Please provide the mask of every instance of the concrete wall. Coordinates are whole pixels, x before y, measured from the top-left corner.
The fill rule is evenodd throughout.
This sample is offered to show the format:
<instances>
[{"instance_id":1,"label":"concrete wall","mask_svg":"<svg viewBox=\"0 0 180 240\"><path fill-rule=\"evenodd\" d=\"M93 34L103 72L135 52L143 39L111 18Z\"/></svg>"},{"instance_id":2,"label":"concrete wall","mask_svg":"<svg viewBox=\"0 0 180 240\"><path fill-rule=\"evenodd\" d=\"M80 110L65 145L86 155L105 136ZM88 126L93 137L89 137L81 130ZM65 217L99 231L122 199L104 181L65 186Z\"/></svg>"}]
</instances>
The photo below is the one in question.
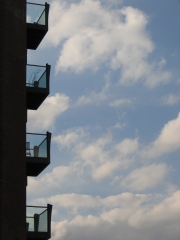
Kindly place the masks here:
<instances>
[{"instance_id":1,"label":"concrete wall","mask_svg":"<svg viewBox=\"0 0 180 240\"><path fill-rule=\"evenodd\" d=\"M25 82L26 74L26 0L0 0L0 240L26 240L26 169L25 148L26 134L25 136L26 126L26 80Z\"/></svg>"}]
</instances>

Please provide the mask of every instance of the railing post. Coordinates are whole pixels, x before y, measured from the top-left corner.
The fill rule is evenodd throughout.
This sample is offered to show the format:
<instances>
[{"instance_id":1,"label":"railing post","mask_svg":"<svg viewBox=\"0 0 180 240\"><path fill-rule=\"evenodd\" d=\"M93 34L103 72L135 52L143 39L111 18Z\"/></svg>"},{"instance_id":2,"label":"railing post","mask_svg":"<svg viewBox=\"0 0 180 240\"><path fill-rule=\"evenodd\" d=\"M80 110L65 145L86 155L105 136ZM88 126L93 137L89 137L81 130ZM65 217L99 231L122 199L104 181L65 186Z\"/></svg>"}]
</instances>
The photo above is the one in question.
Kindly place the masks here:
<instances>
[{"instance_id":1,"label":"railing post","mask_svg":"<svg viewBox=\"0 0 180 240\"><path fill-rule=\"evenodd\" d=\"M50 91L49 88L50 72L51 66L48 64L46 64L46 88L48 89L48 93Z\"/></svg>"},{"instance_id":2,"label":"railing post","mask_svg":"<svg viewBox=\"0 0 180 240\"><path fill-rule=\"evenodd\" d=\"M50 6L46 1L45 6L45 24L47 27L48 30L48 24L49 10L49 6Z\"/></svg>"},{"instance_id":3,"label":"railing post","mask_svg":"<svg viewBox=\"0 0 180 240\"><path fill-rule=\"evenodd\" d=\"M49 239L51 236L51 221L52 209L52 205L51 204L47 204L48 212L48 227Z\"/></svg>"},{"instance_id":4,"label":"railing post","mask_svg":"<svg viewBox=\"0 0 180 240\"><path fill-rule=\"evenodd\" d=\"M34 214L34 232L38 232L39 224L39 214Z\"/></svg>"},{"instance_id":5,"label":"railing post","mask_svg":"<svg viewBox=\"0 0 180 240\"><path fill-rule=\"evenodd\" d=\"M47 134L47 158L50 159L50 149L51 137L51 133L49 132L45 133Z\"/></svg>"}]
</instances>

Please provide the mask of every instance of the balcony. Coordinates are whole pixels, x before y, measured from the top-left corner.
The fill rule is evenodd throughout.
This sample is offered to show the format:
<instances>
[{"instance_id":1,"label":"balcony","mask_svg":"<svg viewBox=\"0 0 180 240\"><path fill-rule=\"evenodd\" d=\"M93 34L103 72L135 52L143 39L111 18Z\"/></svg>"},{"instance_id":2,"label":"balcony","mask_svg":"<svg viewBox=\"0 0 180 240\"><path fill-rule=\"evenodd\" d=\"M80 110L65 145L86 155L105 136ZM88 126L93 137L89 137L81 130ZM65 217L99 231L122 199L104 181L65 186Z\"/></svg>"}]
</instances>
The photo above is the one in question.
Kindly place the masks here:
<instances>
[{"instance_id":1,"label":"balcony","mask_svg":"<svg viewBox=\"0 0 180 240\"><path fill-rule=\"evenodd\" d=\"M26 69L26 105L27 109L35 110L39 109L38 108L46 98L49 94L49 86L50 74L50 70L51 66L47 64L45 65L47 66L31 65L27 64Z\"/></svg>"},{"instance_id":2,"label":"balcony","mask_svg":"<svg viewBox=\"0 0 180 240\"><path fill-rule=\"evenodd\" d=\"M42 40L46 34L48 30L48 22L49 8L49 4L45 3L45 5L32 3L27 2L27 12L26 16L27 30L27 49L31 49L33 50L37 49L37 48Z\"/></svg>"},{"instance_id":3,"label":"balcony","mask_svg":"<svg viewBox=\"0 0 180 240\"><path fill-rule=\"evenodd\" d=\"M46 240L51 238L51 221L52 205L48 204L47 203L47 207L35 206L26 206L26 217L27 235L27 240L39 239Z\"/></svg>"},{"instance_id":4,"label":"balcony","mask_svg":"<svg viewBox=\"0 0 180 240\"><path fill-rule=\"evenodd\" d=\"M38 176L50 163L50 151L51 133L49 132L45 133L47 134L28 133L26 133L26 166L27 176Z\"/></svg>"}]
</instances>

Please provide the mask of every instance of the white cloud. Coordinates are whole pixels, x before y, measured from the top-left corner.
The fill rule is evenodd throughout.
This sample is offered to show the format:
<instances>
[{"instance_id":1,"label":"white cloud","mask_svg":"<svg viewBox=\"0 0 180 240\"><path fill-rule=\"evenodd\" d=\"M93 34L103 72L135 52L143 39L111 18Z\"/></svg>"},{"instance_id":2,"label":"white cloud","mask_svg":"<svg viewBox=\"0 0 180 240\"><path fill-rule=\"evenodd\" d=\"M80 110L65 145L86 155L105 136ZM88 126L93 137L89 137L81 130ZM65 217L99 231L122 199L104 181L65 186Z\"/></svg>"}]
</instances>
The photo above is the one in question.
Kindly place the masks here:
<instances>
[{"instance_id":1,"label":"white cloud","mask_svg":"<svg viewBox=\"0 0 180 240\"><path fill-rule=\"evenodd\" d=\"M117 144L112 143L111 133L109 133L101 138L90 140L88 136L88 132L80 128L75 129L71 129L58 136L53 138L53 141L56 142L60 149L66 147L68 152L70 153L72 157L71 162L71 166L76 166L79 170L79 174L88 175L90 175L95 181L99 181L105 178L113 176L114 171L121 169L126 169L134 159L137 153L138 149L138 139L125 139Z\"/></svg>"},{"instance_id":2,"label":"white cloud","mask_svg":"<svg viewBox=\"0 0 180 240\"><path fill-rule=\"evenodd\" d=\"M57 207L72 208L80 209L85 208L95 208L110 209L119 207L122 208L129 208L130 205L132 210L133 209L137 208L143 203L147 202L151 198L149 195L143 194L134 194L127 192L117 195L107 196L109 197L102 198L98 196L93 196L82 194L77 194L73 193L67 194L60 194L56 195L46 198L39 198L34 200L33 204L45 204L48 202L52 204Z\"/></svg>"},{"instance_id":3,"label":"white cloud","mask_svg":"<svg viewBox=\"0 0 180 240\"><path fill-rule=\"evenodd\" d=\"M83 95L77 100L76 105L78 106L90 104L94 103L98 104L103 101L107 99L108 95L107 92L109 88L109 77L107 76L105 76L106 80L106 84L105 85L102 89L102 91L98 93L94 92L92 92L89 94Z\"/></svg>"},{"instance_id":4,"label":"white cloud","mask_svg":"<svg viewBox=\"0 0 180 240\"><path fill-rule=\"evenodd\" d=\"M60 166L56 167L50 172L38 177L38 178L29 177L28 180L28 184L27 189L28 195L31 194L40 194L45 191L47 191L50 189L56 188L58 189L64 186L65 182L66 183L66 187L71 181L71 186L74 179L78 180L77 174L78 176L78 170L75 165L70 165L68 166Z\"/></svg>"},{"instance_id":5,"label":"white cloud","mask_svg":"<svg viewBox=\"0 0 180 240\"><path fill-rule=\"evenodd\" d=\"M52 129L54 126L55 121L58 116L68 109L70 101L70 98L64 94L61 94L57 93L53 96L49 97L47 97L41 106L36 111L32 110L28 110L28 120L27 125L28 131L34 132L35 131L39 131Z\"/></svg>"},{"instance_id":6,"label":"white cloud","mask_svg":"<svg viewBox=\"0 0 180 240\"><path fill-rule=\"evenodd\" d=\"M163 98L163 104L171 106L177 104L179 101L180 103L180 95L169 94L169 95Z\"/></svg>"},{"instance_id":7,"label":"white cloud","mask_svg":"<svg viewBox=\"0 0 180 240\"><path fill-rule=\"evenodd\" d=\"M57 207L72 208L93 208L99 205L100 198L98 197L94 197L87 195L83 195L72 193L70 194L66 194L56 195L46 199L42 198L34 200L34 204L44 204L47 202L49 202Z\"/></svg>"},{"instance_id":8,"label":"white cloud","mask_svg":"<svg viewBox=\"0 0 180 240\"><path fill-rule=\"evenodd\" d=\"M107 99L107 95L104 91L99 93L93 92L87 95L83 95L77 100L76 105L79 106L90 104L95 103L97 104L101 102L102 101Z\"/></svg>"},{"instance_id":9,"label":"white cloud","mask_svg":"<svg viewBox=\"0 0 180 240\"><path fill-rule=\"evenodd\" d=\"M67 68L71 68L78 72L90 67L95 70L103 63L109 61L113 68L119 68L121 64L128 66L127 65L127 60L131 59L132 63L136 54L137 54L139 58L145 57L147 53L153 51L153 44L149 38L144 28L147 23L147 17L140 11L130 7L123 8L119 10L110 10L103 8L99 1L86 0L76 4L71 5L59 4L56 2L52 4L51 9L52 20L51 21L49 34L46 38L46 43L58 45L63 39L67 39L64 44L56 68L57 70L66 70ZM59 10L59 19L56 18L57 14ZM131 53L131 58L129 59Z\"/></svg>"},{"instance_id":10,"label":"white cloud","mask_svg":"<svg viewBox=\"0 0 180 240\"><path fill-rule=\"evenodd\" d=\"M165 124L156 140L152 143L144 150L143 150L141 154L143 158L144 157L153 158L158 157L164 154L172 152L178 150L180 147L180 113L179 113L177 118L170 121L166 124Z\"/></svg>"},{"instance_id":11,"label":"white cloud","mask_svg":"<svg viewBox=\"0 0 180 240\"><path fill-rule=\"evenodd\" d=\"M122 123L117 122L114 126L115 129L120 129L120 130L124 128L126 125L126 123L120 124Z\"/></svg>"},{"instance_id":12,"label":"white cloud","mask_svg":"<svg viewBox=\"0 0 180 240\"><path fill-rule=\"evenodd\" d=\"M121 186L127 189L138 191L146 190L146 189L154 187L161 183L162 183L168 172L169 171L167 166L164 164L152 164L132 171L129 175L122 180Z\"/></svg>"},{"instance_id":13,"label":"white cloud","mask_svg":"<svg viewBox=\"0 0 180 240\"><path fill-rule=\"evenodd\" d=\"M165 84L169 83L172 78L172 73L168 71L165 71L156 69L152 69L149 73L148 71L145 76L147 80L146 81L145 83L148 87L153 88L161 84Z\"/></svg>"},{"instance_id":14,"label":"white cloud","mask_svg":"<svg viewBox=\"0 0 180 240\"><path fill-rule=\"evenodd\" d=\"M145 82L148 87L154 87L162 83L166 83L172 78L172 74L168 71L163 70L166 61L163 59L158 62L148 63L148 56L155 48L150 36L146 29L148 22L148 17L141 11L130 6L115 10L102 5L100 1L88 0L83 0L77 3L69 4L64 1L58 1L54 0L51 5L50 20L50 29L43 43L43 44L56 47L60 44L62 44L62 49L60 52L59 58L56 64L56 73L70 69L76 72L80 72L89 68L95 71L103 65L112 69L121 69L121 74L120 83L125 85L135 83L139 81ZM78 101L82 102L83 98Z\"/></svg>"},{"instance_id":15,"label":"white cloud","mask_svg":"<svg viewBox=\"0 0 180 240\"><path fill-rule=\"evenodd\" d=\"M91 215L91 214L84 216L78 214L72 219L52 223L52 240L73 240L81 240L85 239L89 240L93 238L101 240L108 239L116 240L123 239L133 240L136 239L140 240L165 239L179 240L180 231L179 226L179 219L180 205L179 203L180 191L176 191L170 196L163 199L157 203L148 202L152 199L147 195L125 193L115 196L110 196L101 200L101 203L108 202L108 208L112 203L111 209L103 209L96 215ZM93 206L94 204L93 199L91 198L92 204L89 205ZM96 203L94 207L97 207ZM80 202L84 199L82 198ZM94 198L95 202L96 198Z\"/></svg>"},{"instance_id":16,"label":"white cloud","mask_svg":"<svg viewBox=\"0 0 180 240\"><path fill-rule=\"evenodd\" d=\"M174 225L174 230L176 230L176 228L180 219L179 212L180 214L180 191L176 191L170 196L166 198L158 204L154 204L154 206L150 207L151 206L147 207L147 206L143 208L138 210L129 220L130 225L137 227L143 226L146 227L150 227L155 226L157 223L160 229L161 225L168 226L171 224Z\"/></svg>"},{"instance_id":17,"label":"white cloud","mask_svg":"<svg viewBox=\"0 0 180 240\"><path fill-rule=\"evenodd\" d=\"M100 163L100 164L105 162L108 158L108 153L107 151L103 151L105 146L109 143L111 142L111 136L104 136L106 137L98 138L100 139L94 141L90 144L83 144L79 146L78 147L76 151L77 151L78 157L79 155L84 162L85 160L85 163L92 166L98 162Z\"/></svg>"},{"instance_id":18,"label":"white cloud","mask_svg":"<svg viewBox=\"0 0 180 240\"><path fill-rule=\"evenodd\" d=\"M137 139L126 139L116 145L112 145L112 140L110 135L101 138L89 144L81 144L77 146L76 151L77 157L81 162L82 166L87 167L89 167L89 170L91 173L92 178L97 181L101 180L112 175L114 171L116 171L121 168L122 169L126 169L133 160L134 158L133 154L135 154L138 149L138 143Z\"/></svg>"},{"instance_id":19,"label":"white cloud","mask_svg":"<svg viewBox=\"0 0 180 240\"><path fill-rule=\"evenodd\" d=\"M115 146L116 150L121 154L127 156L125 155L130 155L136 153L139 147L138 141L137 137L136 139L129 139L127 138L125 139L121 142Z\"/></svg>"},{"instance_id":20,"label":"white cloud","mask_svg":"<svg viewBox=\"0 0 180 240\"><path fill-rule=\"evenodd\" d=\"M66 131L63 132L63 134L53 137L52 141L56 142L57 144L60 148L67 147L69 148L70 147L73 145L77 144L77 142L81 140L86 134L83 128L73 128L75 129L70 129Z\"/></svg>"},{"instance_id":21,"label":"white cloud","mask_svg":"<svg viewBox=\"0 0 180 240\"><path fill-rule=\"evenodd\" d=\"M120 100L116 100L110 103L109 105L113 107L123 107L124 106L125 107L133 105L132 104L132 100L128 99L118 99Z\"/></svg>"},{"instance_id":22,"label":"white cloud","mask_svg":"<svg viewBox=\"0 0 180 240\"><path fill-rule=\"evenodd\" d=\"M105 163L103 163L99 166L96 167L98 168L94 168L92 172L92 176L95 180L99 181L97 180L102 180L103 178L111 176L115 170L119 169L120 165L122 168L126 168L128 164L129 166L129 161L126 162L126 163L119 160L119 162L117 159L113 160L105 161Z\"/></svg>"}]
</instances>

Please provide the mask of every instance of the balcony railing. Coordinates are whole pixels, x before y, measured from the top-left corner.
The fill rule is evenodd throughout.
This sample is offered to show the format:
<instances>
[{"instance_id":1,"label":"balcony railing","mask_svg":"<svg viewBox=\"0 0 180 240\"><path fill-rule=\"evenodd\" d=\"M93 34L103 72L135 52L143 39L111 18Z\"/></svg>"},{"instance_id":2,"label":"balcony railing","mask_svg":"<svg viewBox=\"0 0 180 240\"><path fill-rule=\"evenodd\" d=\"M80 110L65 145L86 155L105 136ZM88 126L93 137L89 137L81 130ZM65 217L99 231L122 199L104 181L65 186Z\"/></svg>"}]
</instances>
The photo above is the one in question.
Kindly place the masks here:
<instances>
[{"instance_id":1,"label":"balcony railing","mask_svg":"<svg viewBox=\"0 0 180 240\"><path fill-rule=\"evenodd\" d=\"M51 133L49 132L45 133L47 134L28 133L26 135L26 160L27 176L38 176L50 163L50 151Z\"/></svg>"},{"instance_id":2,"label":"balcony railing","mask_svg":"<svg viewBox=\"0 0 180 240\"><path fill-rule=\"evenodd\" d=\"M45 4L46 5L27 2L27 11L26 15L27 29L27 48L30 49L36 49L44 37L48 30L48 22L49 8L49 4L45 3Z\"/></svg>"},{"instance_id":3,"label":"balcony railing","mask_svg":"<svg viewBox=\"0 0 180 240\"><path fill-rule=\"evenodd\" d=\"M26 101L27 109L37 110L37 109L42 103L49 94L49 86L50 74L50 70L51 66L47 64L45 65L47 66L33 65L27 64L26 69L26 90L27 96Z\"/></svg>"},{"instance_id":4,"label":"balcony railing","mask_svg":"<svg viewBox=\"0 0 180 240\"><path fill-rule=\"evenodd\" d=\"M52 205L48 204L47 203L47 207L35 206L26 206L26 218L27 234L27 238L28 240L35 239L50 239L51 235L51 219L52 209Z\"/></svg>"},{"instance_id":5,"label":"balcony railing","mask_svg":"<svg viewBox=\"0 0 180 240\"><path fill-rule=\"evenodd\" d=\"M45 15L46 17L45 10L45 5L41 4L31 3L27 2L27 6L26 21L27 23L43 25L46 25L46 19Z\"/></svg>"}]
</instances>

